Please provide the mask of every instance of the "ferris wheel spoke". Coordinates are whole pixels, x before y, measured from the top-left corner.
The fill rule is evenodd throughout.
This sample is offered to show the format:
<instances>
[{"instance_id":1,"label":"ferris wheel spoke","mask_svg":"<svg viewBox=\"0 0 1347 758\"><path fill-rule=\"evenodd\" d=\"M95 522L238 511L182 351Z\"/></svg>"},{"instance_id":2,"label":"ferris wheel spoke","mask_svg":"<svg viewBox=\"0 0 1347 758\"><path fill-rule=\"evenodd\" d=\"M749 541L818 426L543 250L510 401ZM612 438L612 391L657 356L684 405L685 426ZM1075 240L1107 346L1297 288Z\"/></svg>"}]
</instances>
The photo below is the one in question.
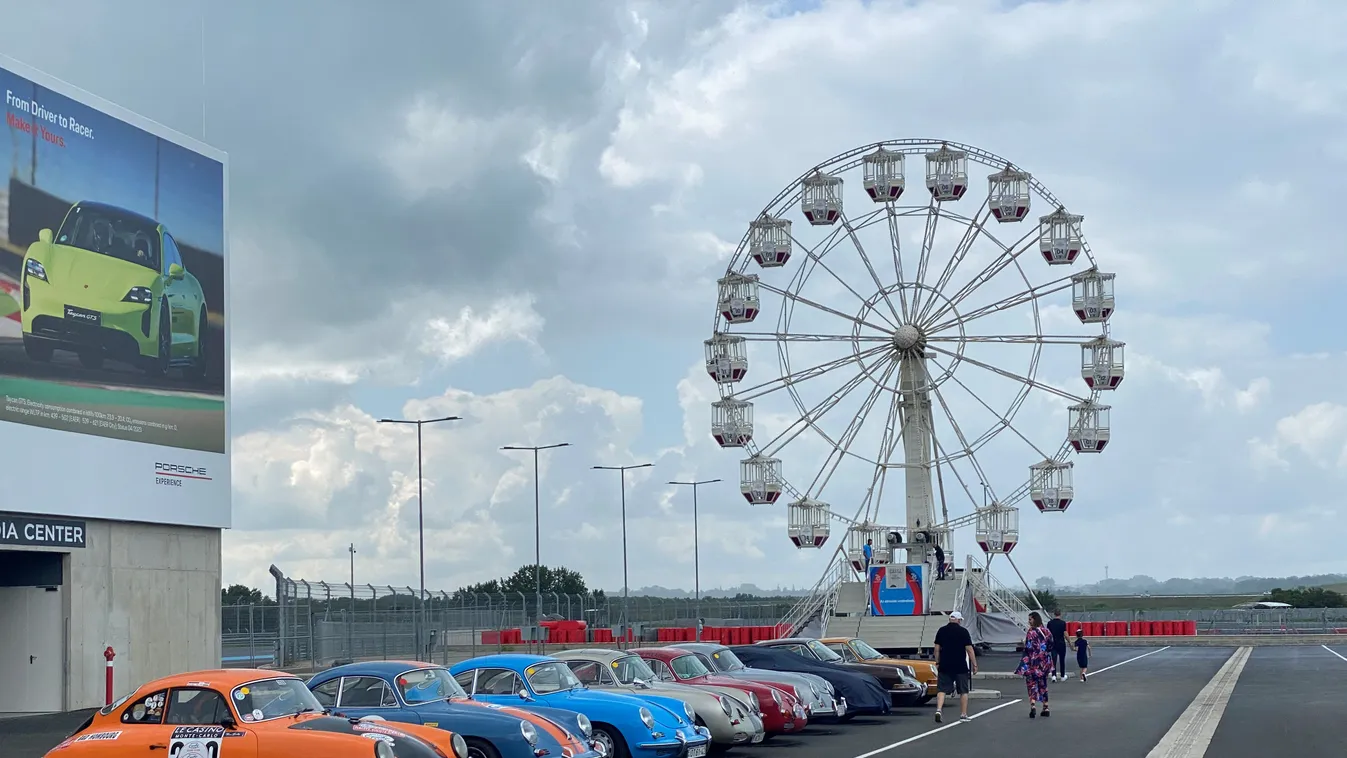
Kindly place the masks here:
<instances>
[{"instance_id":1,"label":"ferris wheel spoke","mask_svg":"<svg viewBox=\"0 0 1347 758\"><path fill-rule=\"evenodd\" d=\"M1001 428L1009 429L1014 435L1018 437L1041 457L1045 459L1050 457L1015 427L1011 420L996 410L976 393L953 372L948 370L948 377L958 385L971 398L998 419ZM946 372L945 367L936 361L937 367Z\"/></svg>"},{"instance_id":2,"label":"ferris wheel spoke","mask_svg":"<svg viewBox=\"0 0 1347 758\"><path fill-rule=\"evenodd\" d=\"M1002 249L1002 254L998 256L969 281L964 284L955 294L928 316L927 324L932 322L954 309L961 303L984 285L991 281L1003 270L1016 263L1019 257L1029 250L1038 238L1037 230L1032 229L1009 247L1003 243L992 232L983 231L984 236Z\"/></svg>"},{"instance_id":3,"label":"ferris wheel spoke","mask_svg":"<svg viewBox=\"0 0 1347 758\"><path fill-rule=\"evenodd\" d=\"M880 345L798 371L795 371L734 393L732 398L747 401L756 399L785 388L826 374L854 362L859 362L865 358L880 354L890 349L888 345Z\"/></svg>"},{"instance_id":4,"label":"ferris wheel spoke","mask_svg":"<svg viewBox=\"0 0 1347 758\"><path fill-rule=\"evenodd\" d=\"M904 323L910 319L910 312L904 285L905 281L903 270L901 248L902 250L900 229L898 223L899 213L892 206L887 207L888 222L894 269L897 278L898 292Z\"/></svg>"},{"instance_id":5,"label":"ferris wheel spoke","mask_svg":"<svg viewBox=\"0 0 1347 758\"><path fill-rule=\"evenodd\" d=\"M933 381L928 367L923 363L923 370L926 375L926 383L942 410L969 461L971 466L983 482L987 482L987 476L973 454L973 448L955 417L938 385ZM932 435L934 439L934 429Z\"/></svg>"},{"instance_id":6,"label":"ferris wheel spoke","mask_svg":"<svg viewBox=\"0 0 1347 758\"><path fill-rule=\"evenodd\" d=\"M807 334L780 332L733 332L733 336L742 337L747 341L754 342L846 342L892 343L892 338L885 335L848 335L826 334Z\"/></svg>"},{"instance_id":7,"label":"ferris wheel spoke","mask_svg":"<svg viewBox=\"0 0 1347 758\"><path fill-rule=\"evenodd\" d=\"M906 419L904 414L901 393L894 391L887 416L885 429L880 442L880 455L877 461L876 471L872 487L875 491L872 500L867 504L866 521L879 518L879 505L883 503L883 495L887 482L888 473L891 467L890 462L893 458L901 441Z\"/></svg>"},{"instance_id":8,"label":"ferris wheel spoke","mask_svg":"<svg viewBox=\"0 0 1347 758\"><path fill-rule=\"evenodd\" d=\"M826 272L844 288L859 300L863 305L868 304L868 299L861 294L822 260L822 256L803 245L792 235L792 239L796 247L803 250L813 264ZM890 329L896 329L897 325L889 321L881 311L871 309L878 317L888 323ZM840 233L846 229L840 227L838 231L832 235L840 239ZM829 249L836 246L836 242L830 242Z\"/></svg>"},{"instance_id":9,"label":"ferris wheel spoke","mask_svg":"<svg viewBox=\"0 0 1347 758\"><path fill-rule=\"evenodd\" d=\"M894 305L872 262L867 255L851 223L845 214L841 214L840 221L854 245L858 255L863 263L876 287L876 292L883 293L881 296L893 317L896 323L903 323L905 319Z\"/></svg>"},{"instance_id":10,"label":"ferris wheel spoke","mask_svg":"<svg viewBox=\"0 0 1347 758\"><path fill-rule=\"evenodd\" d=\"M951 455L946 454L944 447L933 431L932 438L934 451L936 455L937 466L943 461L954 475L961 489L963 489L974 509L978 509L978 503L970 488L955 463L956 458ZM947 509L942 502L943 516L945 526L950 523ZM966 457L973 457L972 452L967 452ZM977 470L976 461L973 469Z\"/></svg>"},{"instance_id":11,"label":"ferris wheel spoke","mask_svg":"<svg viewBox=\"0 0 1347 758\"><path fill-rule=\"evenodd\" d=\"M1072 287L1071 274L1034 287L960 315L954 319L926 327L926 333L934 335L949 329L964 325L976 319L1011 309Z\"/></svg>"},{"instance_id":12,"label":"ferris wheel spoke","mask_svg":"<svg viewBox=\"0 0 1347 758\"><path fill-rule=\"evenodd\" d=\"M836 391L794 421L772 439L760 446L761 454L768 457L775 457L791 442L835 407L860 385L872 378L870 374L865 372L858 372ZM887 356L881 356L881 360L888 360Z\"/></svg>"},{"instance_id":13,"label":"ferris wheel spoke","mask_svg":"<svg viewBox=\"0 0 1347 758\"><path fill-rule=\"evenodd\" d=\"M796 303L804 305L823 312L831 314L855 324L868 327L877 331L884 332L892 331L893 327L881 327L857 317L829 307L790 291L778 288L765 282L759 282L760 290L765 290L779 295Z\"/></svg>"},{"instance_id":14,"label":"ferris wheel spoke","mask_svg":"<svg viewBox=\"0 0 1347 758\"><path fill-rule=\"evenodd\" d=\"M953 359L952 368L961 362L976 366L1006 378L1061 397L1076 403L1084 402L1084 399L1052 386L1018 374L1008 371L937 346L928 344L929 349L947 356Z\"/></svg>"},{"instance_id":15,"label":"ferris wheel spoke","mask_svg":"<svg viewBox=\"0 0 1347 758\"><path fill-rule=\"evenodd\" d=\"M1098 338L1082 335L1049 335L1025 334L1023 335L976 335L964 336L954 335L929 337L928 342L947 342L956 343L969 342L1015 344L1066 344L1079 346Z\"/></svg>"},{"instance_id":16,"label":"ferris wheel spoke","mask_svg":"<svg viewBox=\"0 0 1347 758\"><path fill-rule=\"evenodd\" d=\"M964 235L952 253L934 287L937 292L943 292L956 272L958 267L971 250L986 224L991 217L990 198L986 198L972 219L965 228ZM931 309L936 306L936 301L933 296L915 320L922 323L929 314Z\"/></svg>"},{"instance_id":17,"label":"ferris wheel spoke","mask_svg":"<svg viewBox=\"0 0 1347 758\"><path fill-rule=\"evenodd\" d=\"M850 452L850 448L881 393L886 391L889 381L899 365L898 360L889 360L880 379L867 395L858 411L852 418L836 442L814 424L815 429L823 439L833 446L822 467L806 491L812 496L816 496L821 492L837 469L841 462Z\"/></svg>"},{"instance_id":18,"label":"ferris wheel spoke","mask_svg":"<svg viewBox=\"0 0 1347 758\"><path fill-rule=\"evenodd\" d=\"M936 231L941 214L938 211L937 203L933 194L929 204L929 210L925 220L922 245L919 257L915 283L921 285L925 280L931 252L934 245ZM921 311L922 291L919 287L914 291L911 311L914 316Z\"/></svg>"}]
</instances>

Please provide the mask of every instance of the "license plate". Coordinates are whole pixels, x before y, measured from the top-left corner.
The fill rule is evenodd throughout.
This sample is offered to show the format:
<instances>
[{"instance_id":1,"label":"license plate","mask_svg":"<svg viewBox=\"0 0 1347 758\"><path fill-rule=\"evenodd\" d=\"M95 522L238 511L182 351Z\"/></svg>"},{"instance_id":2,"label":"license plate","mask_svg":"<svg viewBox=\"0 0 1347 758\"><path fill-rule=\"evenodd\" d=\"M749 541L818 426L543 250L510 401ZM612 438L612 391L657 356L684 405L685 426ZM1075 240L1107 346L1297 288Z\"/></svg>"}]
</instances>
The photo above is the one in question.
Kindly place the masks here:
<instances>
[{"instance_id":1,"label":"license plate","mask_svg":"<svg viewBox=\"0 0 1347 758\"><path fill-rule=\"evenodd\" d=\"M701 745L690 747L688 751L688 758L702 758L707 755L707 745Z\"/></svg>"},{"instance_id":2,"label":"license plate","mask_svg":"<svg viewBox=\"0 0 1347 758\"><path fill-rule=\"evenodd\" d=\"M66 305L64 309L64 317L69 321L81 324L93 326L99 326L101 323L101 313L72 306Z\"/></svg>"},{"instance_id":3,"label":"license plate","mask_svg":"<svg viewBox=\"0 0 1347 758\"><path fill-rule=\"evenodd\" d=\"M751 743L753 744L757 744L762 742L765 737L765 733L758 733L753 736Z\"/></svg>"},{"instance_id":4,"label":"license plate","mask_svg":"<svg viewBox=\"0 0 1347 758\"><path fill-rule=\"evenodd\" d=\"M844 701L838 703L836 709L836 713L840 716L845 715L847 709Z\"/></svg>"}]
</instances>

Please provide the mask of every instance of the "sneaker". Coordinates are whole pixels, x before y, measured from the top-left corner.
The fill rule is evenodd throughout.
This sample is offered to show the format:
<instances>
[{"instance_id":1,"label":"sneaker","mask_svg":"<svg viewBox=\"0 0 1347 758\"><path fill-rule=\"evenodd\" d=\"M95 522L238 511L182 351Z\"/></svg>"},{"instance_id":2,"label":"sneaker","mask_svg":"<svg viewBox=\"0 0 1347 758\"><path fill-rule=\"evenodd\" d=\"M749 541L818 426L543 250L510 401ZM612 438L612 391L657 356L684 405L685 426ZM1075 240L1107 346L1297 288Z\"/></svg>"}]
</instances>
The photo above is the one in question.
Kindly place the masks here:
<instances>
[{"instance_id":1,"label":"sneaker","mask_svg":"<svg viewBox=\"0 0 1347 758\"><path fill-rule=\"evenodd\" d=\"M971 721L971 717L967 714L961 714L959 721L963 722L967 722Z\"/></svg>"},{"instance_id":2,"label":"sneaker","mask_svg":"<svg viewBox=\"0 0 1347 758\"><path fill-rule=\"evenodd\" d=\"M1050 678L1051 683L1052 682L1057 682L1058 678L1056 674L1053 674Z\"/></svg>"},{"instance_id":3,"label":"sneaker","mask_svg":"<svg viewBox=\"0 0 1347 758\"><path fill-rule=\"evenodd\" d=\"M943 719L942 714L939 710L934 713L934 719L936 723L942 723Z\"/></svg>"}]
</instances>

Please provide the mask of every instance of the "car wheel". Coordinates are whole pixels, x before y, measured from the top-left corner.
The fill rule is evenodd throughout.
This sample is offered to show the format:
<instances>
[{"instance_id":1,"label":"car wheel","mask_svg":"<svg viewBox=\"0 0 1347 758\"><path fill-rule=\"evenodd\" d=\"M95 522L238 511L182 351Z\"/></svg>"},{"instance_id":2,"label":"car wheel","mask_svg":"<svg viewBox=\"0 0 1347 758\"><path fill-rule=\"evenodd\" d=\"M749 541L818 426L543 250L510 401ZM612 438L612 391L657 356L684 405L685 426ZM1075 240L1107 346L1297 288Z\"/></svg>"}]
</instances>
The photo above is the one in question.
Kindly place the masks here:
<instances>
[{"instance_id":1,"label":"car wheel","mask_svg":"<svg viewBox=\"0 0 1347 758\"><path fill-rule=\"evenodd\" d=\"M104 357L101 351L93 350L85 350L78 353L79 362L87 369L96 370L103 368Z\"/></svg>"},{"instance_id":2,"label":"car wheel","mask_svg":"<svg viewBox=\"0 0 1347 758\"><path fill-rule=\"evenodd\" d=\"M621 735L617 730L607 724L592 724L592 740L601 744L607 749L605 755L611 758L631 758Z\"/></svg>"},{"instance_id":3,"label":"car wheel","mask_svg":"<svg viewBox=\"0 0 1347 758\"><path fill-rule=\"evenodd\" d=\"M200 382L205 379L207 371L207 346L206 337L208 324L206 312L203 310L200 316L197 334L197 357L192 364L184 369L184 377L190 381Z\"/></svg>"},{"instance_id":4,"label":"car wheel","mask_svg":"<svg viewBox=\"0 0 1347 758\"><path fill-rule=\"evenodd\" d=\"M54 350L50 343L35 339L30 338L25 335L23 339L23 345L25 353L31 360L42 362L47 362L52 359Z\"/></svg>"},{"instance_id":5,"label":"car wheel","mask_svg":"<svg viewBox=\"0 0 1347 758\"><path fill-rule=\"evenodd\" d=\"M161 313L159 321L159 329L157 337L157 356L148 360L145 364L145 370L148 375L158 377L167 373L171 355L172 334L168 303L164 300L161 304Z\"/></svg>"},{"instance_id":6,"label":"car wheel","mask_svg":"<svg viewBox=\"0 0 1347 758\"><path fill-rule=\"evenodd\" d=\"M477 739L467 739L467 758L500 758L500 755L493 745L483 740Z\"/></svg>"}]
</instances>

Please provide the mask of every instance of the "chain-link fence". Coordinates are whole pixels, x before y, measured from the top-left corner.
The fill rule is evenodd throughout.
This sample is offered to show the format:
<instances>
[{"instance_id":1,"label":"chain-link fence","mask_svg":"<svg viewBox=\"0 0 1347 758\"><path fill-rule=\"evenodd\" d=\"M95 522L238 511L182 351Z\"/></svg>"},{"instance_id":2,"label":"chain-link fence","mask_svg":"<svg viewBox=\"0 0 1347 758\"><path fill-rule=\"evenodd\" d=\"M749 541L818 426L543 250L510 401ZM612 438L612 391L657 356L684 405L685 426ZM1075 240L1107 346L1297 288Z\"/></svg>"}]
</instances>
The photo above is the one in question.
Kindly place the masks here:
<instances>
[{"instance_id":1,"label":"chain-link fence","mask_svg":"<svg viewBox=\"0 0 1347 758\"><path fill-rule=\"evenodd\" d=\"M274 667L296 668L352 660L407 658L447 663L466 657L521 648L499 640L501 630L521 629L524 640L545 638L545 632L536 630L541 619L583 620L590 629L611 629L620 639L625 601L620 595L544 593L482 593L427 591L424 603L418 603L416 588L380 585L357 585L290 579L273 566L277 601L246 605L227 605L222 608L223 665L230 667ZM657 627L695 627L699 607L694 599L631 596L626 604L631 633L638 640L654 640ZM708 626L775 625L799 598L751 599L701 598L700 616Z\"/></svg>"}]
</instances>

